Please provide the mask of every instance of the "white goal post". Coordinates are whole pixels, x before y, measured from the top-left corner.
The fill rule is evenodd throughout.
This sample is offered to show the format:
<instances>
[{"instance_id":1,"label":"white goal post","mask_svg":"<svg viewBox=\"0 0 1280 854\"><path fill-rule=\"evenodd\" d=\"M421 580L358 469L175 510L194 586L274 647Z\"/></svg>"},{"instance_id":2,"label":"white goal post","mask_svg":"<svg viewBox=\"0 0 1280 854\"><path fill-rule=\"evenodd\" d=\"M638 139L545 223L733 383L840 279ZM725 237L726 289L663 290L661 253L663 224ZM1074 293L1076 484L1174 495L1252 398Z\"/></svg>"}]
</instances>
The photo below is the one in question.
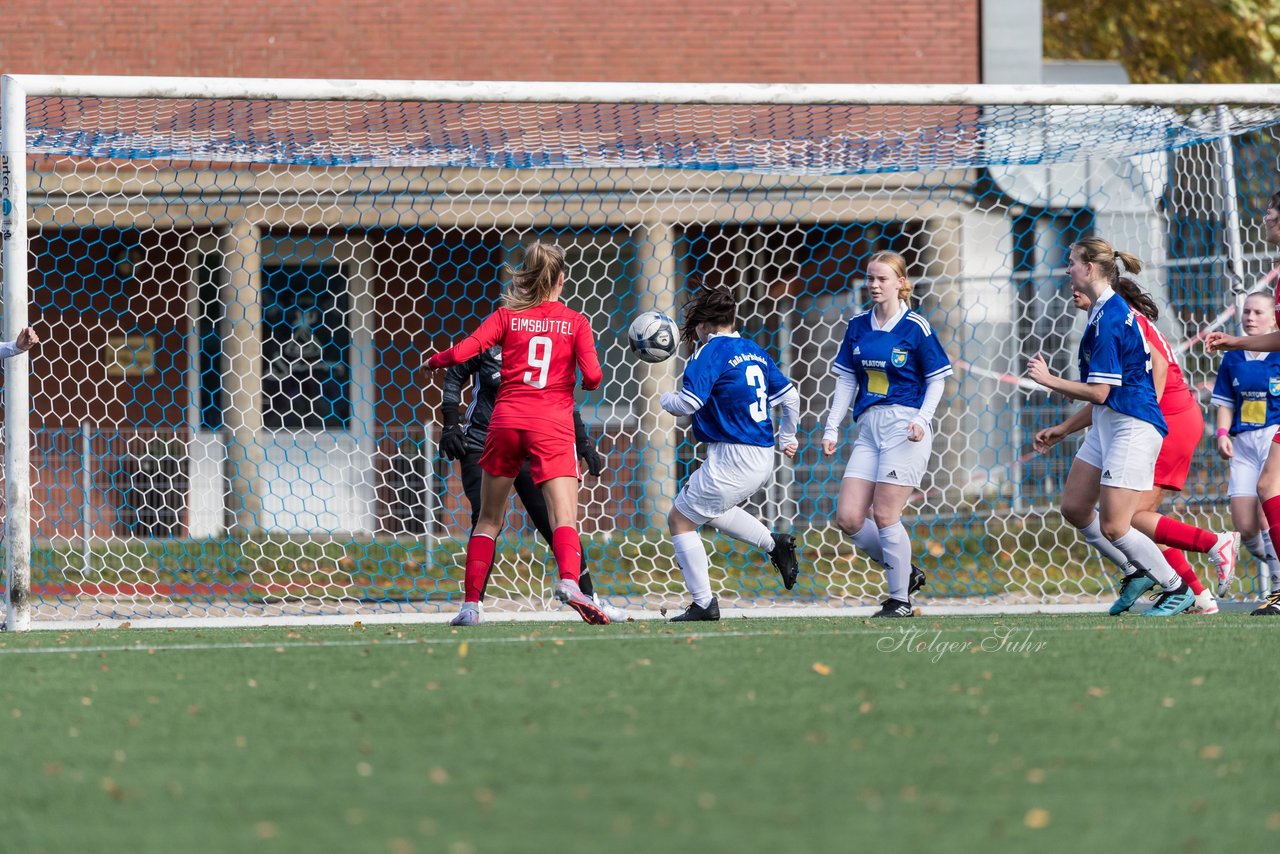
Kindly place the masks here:
<instances>
[{"instance_id":1,"label":"white goal post","mask_svg":"<svg viewBox=\"0 0 1280 854\"><path fill-rule=\"evenodd\" d=\"M923 606L939 609L1091 608L1111 591L1111 576L1054 511L1070 452L1042 459L1030 452L1030 434L1064 414L1065 404L1018 379L1027 355L1040 351L1071 373L1081 323L1062 298L1062 256L1069 242L1096 233L1150 264L1141 282L1163 308L1160 323L1201 393L1211 386L1217 361L1187 344L1205 327L1232 323L1232 305L1274 265L1256 230L1280 158L1280 85L1109 86L693 84L222 79L9 75L0 79L0 218L4 341L32 323L44 339L35 353L5 362L5 571L7 627L269 621L440 619L458 603L469 512L457 466L438 456L440 385L416 372L422 354L457 339L494 305L505 267L532 238L557 240L570 252L568 303L591 317L607 374L604 388L581 398L584 417L610 468L583 485L585 562L602 596L641 615L685 599L665 532L665 511L699 454L685 427L659 412L652 397L678 382L680 359L649 367L626 353L625 328L641 310L679 311L688 275L708 276L738 290L744 332L768 348L802 391L802 450L748 506L769 525L795 530L803 545L802 584L787 594L760 552L710 533L715 590L725 604L761 614L864 607L881 597L883 577L834 526L833 502L855 427L848 424L835 460L816 451L831 387L829 369L870 253L887 248L906 257L919 304L958 369L940 409L932 472L908 510L914 553L931 578ZM549 551L518 509L509 518L488 596L493 613L540 614L550 604ZM1205 450L1172 513L1216 530L1227 525L1224 465ZM1250 573L1240 595L1264 589Z\"/></svg>"}]
</instances>

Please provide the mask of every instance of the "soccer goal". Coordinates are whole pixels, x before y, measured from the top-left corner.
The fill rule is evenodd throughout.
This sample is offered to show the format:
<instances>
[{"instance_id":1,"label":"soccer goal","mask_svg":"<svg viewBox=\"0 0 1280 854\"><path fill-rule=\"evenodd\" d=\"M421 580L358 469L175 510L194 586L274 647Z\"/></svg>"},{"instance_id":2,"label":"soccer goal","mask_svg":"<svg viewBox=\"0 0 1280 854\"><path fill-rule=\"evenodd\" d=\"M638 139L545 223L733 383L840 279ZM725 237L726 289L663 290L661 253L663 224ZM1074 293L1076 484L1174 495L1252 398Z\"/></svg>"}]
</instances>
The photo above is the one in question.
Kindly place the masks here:
<instances>
[{"instance_id":1,"label":"soccer goal","mask_svg":"<svg viewBox=\"0 0 1280 854\"><path fill-rule=\"evenodd\" d=\"M691 275L737 289L743 331L769 350L802 393L801 448L748 509L802 541L802 581L786 592L763 554L711 533L713 585L722 605L773 614L792 607L857 608L883 597L883 577L834 525L834 503L855 427L848 424L835 457L820 452L832 363L847 319L866 302L861 279L870 254L889 249L906 257L916 300L958 369L940 408L931 474L907 512L916 562L930 575L921 604L938 609L1090 606L1111 593L1113 578L1055 511L1073 444L1046 458L1031 453L1031 435L1062 417L1070 405L1019 378L1035 352L1072 376L1082 319L1066 299L1065 252L1070 242L1096 233L1148 263L1140 281L1162 307L1161 326L1206 402L1217 360L1191 344L1202 329L1233 324L1233 303L1271 268L1257 222L1278 179L1280 86L1063 87L485 83L10 76L3 78L3 338L32 324L43 342L5 364L5 578L10 628L153 621L404 620L437 618L461 601L462 549L471 522L457 464L440 456L441 380L420 371L423 355L461 337L495 306L507 270L531 239L554 240L568 251L567 303L592 318L606 377L600 391L580 394L583 416L608 468L581 489L585 562L602 597L641 615L685 600L664 527L671 499L699 460L688 426L660 412L655 398L678 384L683 357L651 365L629 354L625 330L642 310L678 315ZM510 512L488 596L489 613L541 614L550 605L554 562L517 501ZM1225 468L1206 445L1173 512L1212 528L1226 527Z\"/></svg>"}]
</instances>

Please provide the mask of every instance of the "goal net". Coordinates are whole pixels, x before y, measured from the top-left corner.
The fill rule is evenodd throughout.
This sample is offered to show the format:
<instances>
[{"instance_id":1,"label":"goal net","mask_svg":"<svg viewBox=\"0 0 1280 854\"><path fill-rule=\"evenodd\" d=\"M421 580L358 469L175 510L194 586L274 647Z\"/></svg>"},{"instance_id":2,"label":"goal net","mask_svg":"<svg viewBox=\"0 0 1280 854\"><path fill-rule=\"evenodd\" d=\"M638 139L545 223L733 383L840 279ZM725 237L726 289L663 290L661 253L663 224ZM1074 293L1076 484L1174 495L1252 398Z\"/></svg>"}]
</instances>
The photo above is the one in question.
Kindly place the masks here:
<instances>
[{"instance_id":1,"label":"goal net","mask_svg":"<svg viewBox=\"0 0 1280 854\"><path fill-rule=\"evenodd\" d=\"M568 251L567 304L591 318L605 372L601 389L579 395L583 417L608 467L581 488L584 562L601 597L637 613L680 605L686 596L665 528L671 500L702 454L685 423L660 412L657 395L678 386L684 356L651 366L628 353L625 330L641 310L679 314L692 274L736 289L742 332L768 349L801 391L800 451L747 506L773 529L794 531L802 544L801 583L788 593L762 552L707 531L713 588L725 607L857 606L883 599L883 576L834 525L834 504L856 426L846 423L836 456L820 452L834 359L847 319L868 302L861 282L870 254L889 249L906 257L916 299L957 368L939 409L931 472L905 514L916 563L930 576L922 604L1003 607L1098 603L1116 581L1055 510L1075 442L1044 458L1031 452L1031 437L1071 408L1018 377L1035 352L1071 377L1083 320L1067 300L1066 246L1096 234L1145 261L1141 282L1163 308L1159 322L1206 406L1217 360L1190 343L1207 326L1234 327L1233 303L1271 268L1258 223L1276 182L1280 91L1258 87L925 87L495 84L6 77L4 140L4 337L31 323L43 339L32 354L6 363L6 560L10 626L210 618L412 619L457 608L470 515L457 464L440 456L441 380L420 370L425 354L459 339L495 307L509 265L532 239L555 241ZM515 500L501 538L487 605L491 611L545 612L555 577L551 554ZM1224 467L1206 443L1171 514L1213 529L1228 529Z\"/></svg>"}]
</instances>

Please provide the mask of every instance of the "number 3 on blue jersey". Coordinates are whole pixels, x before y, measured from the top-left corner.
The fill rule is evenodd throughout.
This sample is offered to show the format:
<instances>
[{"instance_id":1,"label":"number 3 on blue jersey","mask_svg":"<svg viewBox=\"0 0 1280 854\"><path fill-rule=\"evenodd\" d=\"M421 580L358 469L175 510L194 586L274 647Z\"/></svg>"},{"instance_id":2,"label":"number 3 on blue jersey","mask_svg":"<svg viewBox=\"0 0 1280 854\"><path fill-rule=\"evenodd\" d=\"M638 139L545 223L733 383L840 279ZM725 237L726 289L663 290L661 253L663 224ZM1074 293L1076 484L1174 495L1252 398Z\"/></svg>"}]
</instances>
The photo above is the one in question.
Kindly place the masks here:
<instances>
[{"instance_id":1,"label":"number 3 on blue jersey","mask_svg":"<svg viewBox=\"0 0 1280 854\"><path fill-rule=\"evenodd\" d=\"M745 370L745 378L748 385L756 391L756 402L749 406L749 412L754 422L764 422L769 419L768 397L766 376L762 368L754 364L749 364Z\"/></svg>"}]
</instances>

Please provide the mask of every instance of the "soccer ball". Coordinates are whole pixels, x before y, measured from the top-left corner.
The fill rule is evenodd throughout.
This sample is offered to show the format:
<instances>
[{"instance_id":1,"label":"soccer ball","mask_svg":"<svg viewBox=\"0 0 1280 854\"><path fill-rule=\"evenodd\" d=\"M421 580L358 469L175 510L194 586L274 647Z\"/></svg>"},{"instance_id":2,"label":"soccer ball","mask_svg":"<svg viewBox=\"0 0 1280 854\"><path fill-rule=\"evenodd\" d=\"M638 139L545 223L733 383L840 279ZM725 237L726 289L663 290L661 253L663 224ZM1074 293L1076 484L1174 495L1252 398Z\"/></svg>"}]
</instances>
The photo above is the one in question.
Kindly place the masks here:
<instances>
[{"instance_id":1,"label":"soccer ball","mask_svg":"<svg viewBox=\"0 0 1280 854\"><path fill-rule=\"evenodd\" d=\"M677 348L678 340L678 333L675 321L660 312L650 310L642 313L632 322L628 332L628 340L631 349L641 360L650 363L659 363L671 357Z\"/></svg>"}]
</instances>

